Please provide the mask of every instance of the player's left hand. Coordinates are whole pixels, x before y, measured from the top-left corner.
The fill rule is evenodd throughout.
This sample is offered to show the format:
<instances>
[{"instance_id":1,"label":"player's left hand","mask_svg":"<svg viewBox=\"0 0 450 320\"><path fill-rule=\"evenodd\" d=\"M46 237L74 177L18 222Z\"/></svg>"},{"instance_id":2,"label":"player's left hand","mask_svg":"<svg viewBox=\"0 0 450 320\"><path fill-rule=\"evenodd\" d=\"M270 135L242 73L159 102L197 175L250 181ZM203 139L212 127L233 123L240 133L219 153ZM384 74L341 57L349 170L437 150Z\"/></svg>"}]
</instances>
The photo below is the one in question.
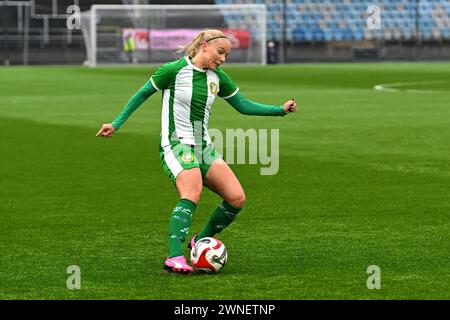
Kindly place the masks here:
<instances>
[{"instance_id":1,"label":"player's left hand","mask_svg":"<svg viewBox=\"0 0 450 320\"><path fill-rule=\"evenodd\" d=\"M289 100L283 104L283 108L285 113L296 112L297 108L297 105L294 98L290 100Z\"/></svg>"}]
</instances>

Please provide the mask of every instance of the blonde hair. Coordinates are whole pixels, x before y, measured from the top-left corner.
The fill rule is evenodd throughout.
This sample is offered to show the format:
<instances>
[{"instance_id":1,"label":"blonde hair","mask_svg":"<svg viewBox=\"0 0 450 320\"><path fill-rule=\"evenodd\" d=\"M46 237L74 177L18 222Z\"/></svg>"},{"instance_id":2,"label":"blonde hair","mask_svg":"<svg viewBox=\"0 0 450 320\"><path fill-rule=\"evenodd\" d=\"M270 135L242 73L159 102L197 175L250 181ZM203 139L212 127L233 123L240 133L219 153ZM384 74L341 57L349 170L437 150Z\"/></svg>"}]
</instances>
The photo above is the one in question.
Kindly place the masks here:
<instances>
[{"instance_id":1,"label":"blonde hair","mask_svg":"<svg viewBox=\"0 0 450 320\"><path fill-rule=\"evenodd\" d=\"M215 29L206 29L198 34L191 42L187 44L180 47L175 53L186 55L192 58L198 53L202 43L207 42L211 40L213 41L217 38L224 38L228 39L222 31Z\"/></svg>"}]
</instances>

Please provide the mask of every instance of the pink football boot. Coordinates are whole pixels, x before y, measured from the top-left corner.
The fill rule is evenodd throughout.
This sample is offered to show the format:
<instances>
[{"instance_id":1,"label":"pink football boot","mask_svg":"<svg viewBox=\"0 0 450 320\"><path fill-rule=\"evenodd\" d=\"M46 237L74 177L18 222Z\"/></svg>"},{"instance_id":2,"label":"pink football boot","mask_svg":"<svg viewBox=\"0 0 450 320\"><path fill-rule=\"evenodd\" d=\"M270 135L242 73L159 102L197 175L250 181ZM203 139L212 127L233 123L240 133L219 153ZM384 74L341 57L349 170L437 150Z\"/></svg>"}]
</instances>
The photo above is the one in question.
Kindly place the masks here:
<instances>
[{"instance_id":1,"label":"pink football boot","mask_svg":"<svg viewBox=\"0 0 450 320\"><path fill-rule=\"evenodd\" d=\"M190 274L193 272L193 268L187 264L186 260L184 256L176 256L178 257L167 258L164 264L164 269L169 272L174 272L184 274Z\"/></svg>"}]
</instances>

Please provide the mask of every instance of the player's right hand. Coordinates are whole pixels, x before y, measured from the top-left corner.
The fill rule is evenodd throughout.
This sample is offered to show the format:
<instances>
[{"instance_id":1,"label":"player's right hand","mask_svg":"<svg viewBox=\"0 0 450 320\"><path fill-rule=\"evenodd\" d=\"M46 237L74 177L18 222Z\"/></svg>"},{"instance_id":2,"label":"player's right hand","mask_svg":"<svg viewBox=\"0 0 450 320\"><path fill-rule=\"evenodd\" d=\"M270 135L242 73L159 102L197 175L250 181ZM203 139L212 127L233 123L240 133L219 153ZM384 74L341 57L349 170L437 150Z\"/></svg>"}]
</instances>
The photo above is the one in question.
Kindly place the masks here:
<instances>
[{"instance_id":1,"label":"player's right hand","mask_svg":"<svg viewBox=\"0 0 450 320\"><path fill-rule=\"evenodd\" d=\"M116 130L112 125L113 124L103 124L99 131L97 132L96 137L104 137L108 138L112 137L112 136Z\"/></svg>"}]
</instances>

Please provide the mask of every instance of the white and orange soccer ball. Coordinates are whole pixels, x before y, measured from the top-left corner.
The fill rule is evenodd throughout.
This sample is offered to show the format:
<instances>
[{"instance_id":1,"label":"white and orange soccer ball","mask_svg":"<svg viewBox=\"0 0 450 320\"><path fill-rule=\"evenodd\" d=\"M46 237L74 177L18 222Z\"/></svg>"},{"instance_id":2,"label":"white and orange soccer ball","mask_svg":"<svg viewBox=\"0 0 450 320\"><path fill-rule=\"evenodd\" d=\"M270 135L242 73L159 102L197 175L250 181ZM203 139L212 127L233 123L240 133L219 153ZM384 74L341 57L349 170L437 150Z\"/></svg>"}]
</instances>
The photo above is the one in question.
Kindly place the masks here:
<instances>
[{"instance_id":1,"label":"white and orange soccer ball","mask_svg":"<svg viewBox=\"0 0 450 320\"><path fill-rule=\"evenodd\" d=\"M194 267L199 270L210 273L214 273L218 272L223 268L227 261L227 251L225 245L219 240L215 238L211 237L204 237L206 238L199 239L191 250L191 262Z\"/></svg>"}]
</instances>

